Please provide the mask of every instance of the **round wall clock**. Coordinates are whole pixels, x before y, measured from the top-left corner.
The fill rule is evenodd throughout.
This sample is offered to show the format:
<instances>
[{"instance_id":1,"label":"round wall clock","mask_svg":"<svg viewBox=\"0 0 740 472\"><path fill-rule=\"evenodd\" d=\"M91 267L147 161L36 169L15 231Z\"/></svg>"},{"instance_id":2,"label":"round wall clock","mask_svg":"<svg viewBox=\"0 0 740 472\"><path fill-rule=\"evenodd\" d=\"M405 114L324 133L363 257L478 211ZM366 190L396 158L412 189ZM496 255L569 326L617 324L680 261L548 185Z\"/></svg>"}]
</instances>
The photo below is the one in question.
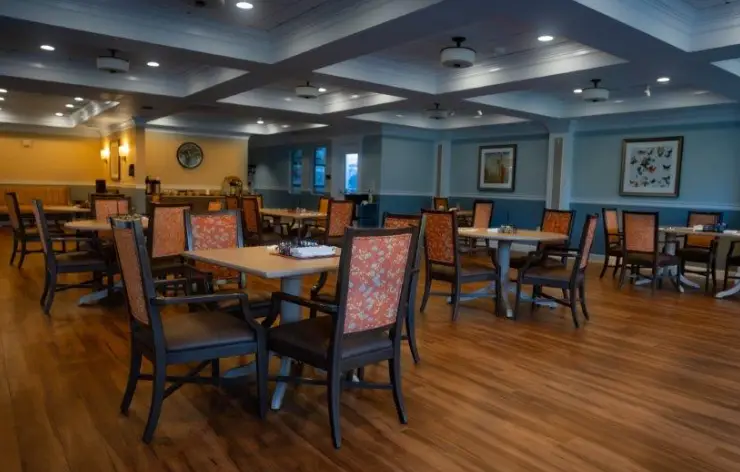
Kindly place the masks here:
<instances>
[{"instance_id":1,"label":"round wall clock","mask_svg":"<svg viewBox=\"0 0 740 472\"><path fill-rule=\"evenodd\" d=\"M176 153L178 162L183 168L190 169L197 168L202 163L204 156L203 152L200 146L193 142L186 142L179 146Z\"/></svg>"}]
</instances>

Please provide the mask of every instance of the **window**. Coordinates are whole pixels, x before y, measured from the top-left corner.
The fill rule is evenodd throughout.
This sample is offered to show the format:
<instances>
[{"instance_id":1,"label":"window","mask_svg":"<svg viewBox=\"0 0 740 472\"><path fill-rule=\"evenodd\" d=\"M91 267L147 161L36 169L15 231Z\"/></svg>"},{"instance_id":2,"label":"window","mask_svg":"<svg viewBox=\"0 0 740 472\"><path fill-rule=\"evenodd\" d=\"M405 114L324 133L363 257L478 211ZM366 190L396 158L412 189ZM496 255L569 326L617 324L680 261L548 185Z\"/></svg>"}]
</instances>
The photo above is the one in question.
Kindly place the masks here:
<instances>
[{"instance_id":1,"label":"window","mask_svg":"<svg viewBox=\"0 0 740 472\"><path fill-rule=\"evenodd\" d=\"M357 153L345 154L345 192L348 194L357 193L358 189L358 160L359 156Z\"/></svg>"},{"instance_id":2,"label":"window","mask_svg":"<svg viewBox=\"0 0 740 472\"><path fill-rule=\"evenodd\" d=\"M302 185L302 173L303 157L303 153L301 149L296 149L291 152L291 188L292 192L297 193L301 191Z\"/></svg>"},{"instance_id":3,"label":"window","mask_svg":"<svg viewBox=\"0 0 740 472\"><path fill-rule=\"evenodd\" d=\"M316 147L314 154L314 181L313 185L315 194L322 194L325 192L326 178L326 161L327 147Z\"/></svg>"}]
</instances>

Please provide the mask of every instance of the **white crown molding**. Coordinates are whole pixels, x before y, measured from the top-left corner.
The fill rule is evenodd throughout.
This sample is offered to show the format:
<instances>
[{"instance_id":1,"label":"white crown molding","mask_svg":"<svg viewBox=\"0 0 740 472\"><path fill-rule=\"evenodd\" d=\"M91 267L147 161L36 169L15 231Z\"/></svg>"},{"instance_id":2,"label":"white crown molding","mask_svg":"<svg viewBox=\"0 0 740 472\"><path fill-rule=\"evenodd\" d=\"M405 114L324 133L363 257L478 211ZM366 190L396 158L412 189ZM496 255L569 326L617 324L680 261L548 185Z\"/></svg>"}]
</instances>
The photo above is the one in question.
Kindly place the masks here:
<instances>
[{"instance_id":1,"label":"white crown molding","mask_svg":"<svg viewBox=\"0 0 740 472\"><path fill-rule=\"evenodd\" d=\"M571 198L571 204L585 204L602 206L633 207L666 208L690 209L695 210L707 209L729 211L740 211L740 204L734 204L707 202L695 201L697 202L691 202L675 200L666 200L664 201L622 198L605 199Z\"/></svg>"},{"instance_id":2,"label":"white crown molding","mask_svg":"<svg viewBox=\"0 0 740 472\"><path fill-rule=\"evenodd\" d=\"M149 123L146 127L147 130L154 131L167 134L186 135L217 138L227 138L231 139L249 141L251 135L246 133L239 133L224 131L225 132L220 132L212 130L202 130L197 128L177 127L162 125L156 125Z\"/></svg>"}]
</instances>

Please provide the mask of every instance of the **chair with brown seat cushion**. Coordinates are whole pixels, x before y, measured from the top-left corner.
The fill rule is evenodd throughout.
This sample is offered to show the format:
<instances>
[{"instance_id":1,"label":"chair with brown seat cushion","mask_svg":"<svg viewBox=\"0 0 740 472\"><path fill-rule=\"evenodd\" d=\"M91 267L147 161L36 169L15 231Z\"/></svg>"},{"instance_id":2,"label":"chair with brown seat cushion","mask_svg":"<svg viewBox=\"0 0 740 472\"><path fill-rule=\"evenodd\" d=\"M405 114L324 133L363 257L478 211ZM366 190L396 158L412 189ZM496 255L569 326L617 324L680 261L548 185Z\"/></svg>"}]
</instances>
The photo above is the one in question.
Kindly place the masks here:
<instances>
[{"instance_id":1,"label":"chair with brown seat cushion","mask_svg":"<svg viewBox=\"0 0 740 472\"><path fill-rule=\"evenodd\" d=\"M623 237L622 244L623 256L619 287L623 286L626 278L627 266L632 266L635 276L639 275L640 268L645 267L651 269L652 291L656 288L659 279L665 277L668 271L663 269L673 266L677 267L675 279L672 279L677 291L680 291L680 256L659 253L659 212L652 212L622 211L622 218Z\"/></svg>"},{"instance_id":2,"label":"chair with brown seat cushion","mask_svg":"<svg viewBox=\"0 0 740 472\"><path fill-rule=\"evenodd\" d=\"M450 283L453 308L452 318L455 322L458 318L462 284L496 280L497 274L492 261L490 267L478 265L467 267L461 267L461 259L458 249L458 232L456 212L452 211L422 210L422 215L427 220L424 233L426 270L425 287L420 311L424 311L431 292L431 284L433 280Z\"/></svg>"},{"instance_id":3,"label":"chair with brown seat cushion","mask_svg":"<svg viewBox=\"0 0 740 472\"><path fill-rule=\"evenodd\" d=\"M278 234L269 231L265 229L260 210L259 199L254 196L246 196L241 199L242 209L242 221L245 243L248 245L263 245L276 244L282 239Z\"/></svg>"},{"instance_id":4,"label":"chair with brown seat cushion","mask_svg":"<svg viewBox=\"0 0 740 472\"><path fill-rule=\"evenodd\" d=\"M256 354L259 413L263 418L267 409L267 378L268 356L263 328L253 320L245 294L223 294L177 297L158 297L151 273L143 229L140 219L125 217L112 219L114 241L122 275L129 316L131 351L129 376L120 409L122 413L127 415L139 380L153 380L152 398L146 426L142 439L146 444L152 440L160 416L163 400L186 383L208 383L216 385L220 383L219 358ZM234 300L240 305L239 317L217 311L192 311L163 317L159 311L167 305L209 305ZM185 376L167 376L167 365L198 363ZM152 362L154 370L153 374L141 374L143 356ZM199 373L209 365L212 375L206 378ZM165 389L167 381L172 384ZM172 281L159 281L166 284Z\"/></svg>"},{"instance_id":5,"label":"chair with brown seat cushion","mask_svg":"<svg viewBox=\"0 0 740 472\"><path fill-rule=\"evenodd\" d=\"M518 312L521 298L521 290L523 285L532 285L533 289L531 306L534 310L538 298L545 298L570 308L575 328L579 327L576 304L579 299L584 318L588 320L589 316L586 305L585 288L586 271L595 236L598 219L598 214L587 215L581 235L580 245L577 250L568 250L545 248L543 254L534 254L530 259L531 263L524 266L518 271L515 316ZM564 257L571 257L575 259L571 268L564 266L549 267L538 263L541 258L547 256L558 255ZM550 287L562 290L564 295L563 300L542 292L542 287Z\"/></svg>"},{"instance_id":6,"label":"chair with brown seat cushion","mask_svg":"<svg viewBox=\"0 0 740 472\"><path fill-rule=\"evenodd\" d=\"M339 415L340 393L343 388L392 388L399 421L405 424L407 420L401 389L400 348L407 293L414 258L415 228L392 229L347 229L339 266L336 294L338 304L325 304L278 292L273 295L273 313L268 322L272 323L278 316L281 303L290 303L329 314L271 328L268 332L268 350L326 371L326 380L308 381L328 386L329 412L333 441L336 448L342 446ZM362 381L357 382L348 380L345 374L382 361L388 361L391 384L373 384ZM300 378L284 378L296 382L307 382Z\"/></svg>"},{"instance_id":7,"label":"chair with brown seat cushion","mask_svg":"<svg viewBox=\"0 0 740 472\"><path fill-rule=\"evenodd\" d=\"M45 280L43 292L40 300L45 314L49 315L54 298L57 292L75 288L92 288L101 286L103 274L107 276L108 290L112 291L116 269L113 261L106 259L101 253L94 251L81 251L65 253L58 253L54 251L54 242L67 242L86 243L92 247L93 239L68 236L54 236L49 230L48 223L43 208L43 202L34 199L32 206L40 241L45 258L45 268L44 272ZM92 273L93 278L88 281L78 283L62 284L57 281L60 274L80 274L82 273Z\"/></svg>"},{"instance_id":8,"label":"chair with brown seat cushion","mask_svg":"<svg viewBox=\"0 0 740 472\"><path fill-rule=\"evenodd\" d=\"M600 278L603 278L609 266L609 261L611 257L615 258L613 277L616 276L618 270L621 264L622 252L622 235L620 231L618 220L618 210L615 208L602 208L605 256Z\"/></svg>"},{"instance_id":9,"label":"chair with brown seat cushion","mask_svg":"<svg viewBox=\"0 0 740 472\"><path fill-rule=\"evenodd\" d=\"M711 236L695 234L686 236L684 245L677 252L681 259L683 273L691 273L705 276L705 292L709 294L710 288L710 278L711 276L712 286L717 288L716 269L718 238ZM689 211L687 222L687 227L692 227L696 225L714 225L722 223L723 219L723 212L701 212ZM686 262L697 264L705 264L706 270L686 270Z\"/></svg>"},{"instance_id":10,"label":"chair with brown seat cushion","mask_svg":"<svg viewBox=\"0 0 740 472\"><path fill-rule=\"evenodd\" d=\"M219 212L210 212L202 214L197 214L186 211L184 215L188 250L225 249L244 247L241 219L241 212L237 210L226 210ZM206 292L220 291L239 292L247 294L249 307L254 316L265 316L269 313L271 293L267 292L248 289L245 275L235 270L196 261L193 267L196 271L205 275ZM238 303L232 300L218 305L220 310L227 310L238 309Z\"/></svg>"},{"instance_id":11,"label":"chair with brown seat cushion","mask_svg":"<svg viewBox=\"0 0 740 472\"><path fill-rule=\"evenodd\" d=\"M563 242L539 242L534 253L539 254L544 254L544 248L556 250L567 250L570 244L570 240L572 229L576 214L575 210L558 210L545 208L543 212L540 228L544 232L551 232L565 235L569 238ZM522 268L525 264L531 264L531 254L512 253L510 261L510 267L516 269ZM564 258L555 259L549 257L541 259L540 263L550 266L566 264Z\"/></svg>"},{"instance_id":12,"label":"chair with brown seat cushion","mask_svg":"<svg viewBox=\"0 0 740 472\"><path fill-rule=\"evenodd\" d=\"M327 218L321 218L307 223L304 227L304 234L323 234L326 230L327 222ZM329 197L321 196L319 200L317 211L318 213L322 213L328 215L329 211L329 204L331 199Z\"/></svg>"},{"instance_id":13,"label":"chair with brown seat cushion","mask_svg":"<svg viewBox=\"0 0 740 472\"><path fill-rule=\"evenodd\" d=\"M187 246L187 239L185 227L185 212L191 210L191 204L173 203L152 203L149 224L147 231L147 245L152 273L155 278L165 278L169 275L182 276L189 266L184 263L181 255Z\"/></svg>"},{"instance_id":14,"label":"chair with brown seat cushion","mask_svg":"<svg viewBox=\"0 0 740 472\"><path fill-rule=\"evenodd\" d=\"M315 236L312 230L312 237L323 244L334 246L341 247L346 229L352 226L355 215L355 205L353 201L349 200L341 200L329 199L328 205L327 216L326 229L323 231L318 227Z\"/></svg>"}]
</instances>

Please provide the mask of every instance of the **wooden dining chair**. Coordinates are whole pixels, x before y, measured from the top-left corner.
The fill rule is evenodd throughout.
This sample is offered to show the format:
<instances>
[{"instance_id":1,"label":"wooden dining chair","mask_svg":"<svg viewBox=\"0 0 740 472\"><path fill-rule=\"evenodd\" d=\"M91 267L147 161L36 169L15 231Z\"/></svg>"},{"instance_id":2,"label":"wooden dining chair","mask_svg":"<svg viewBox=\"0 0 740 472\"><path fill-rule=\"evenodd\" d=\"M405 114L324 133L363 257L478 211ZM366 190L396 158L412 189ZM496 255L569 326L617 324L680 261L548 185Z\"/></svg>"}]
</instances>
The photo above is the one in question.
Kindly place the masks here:
<instances>
[{"instance_id":1,"label":"wooden dining chair","mask_svg":"<svg viewBox=\"0 0 740 472\"><path fill-rule=\"evenodd\" d=\"M102 279L103 275L107 276L107 284L109 292L113 291L114 276L117 271L114 263L97 251L80 251L61 253L54 251L54 243L65 242L85 243L92 248L94 244L92 239L71 236L52 235L43 208L43 203L39 200L33 200L32 209L35 219L41 245L45 257L44 280L44 287L40 302L46 315L49 315L56 293L62 291L78 288L102 288ZM58 283L59 275L92 273L92 279L83 282L69 283Z\"/></svg>"},{"instance_id":2,"label":"wooden dining chair","mask_svg":"<svg viewBox=\"0 0 740 472\"><path fill-rule=\"evenodd\" d=\"M433 197L432 205L432 209L437 211L439 210L448 211L449 209L449 199L446 197Z\"/></svg>"},{"instance_id":3,"label":"wooden dining chair","mask_svg":"<svg viewBox=\"0 0 740 472\"><path fill-rule=\"evenodd\" d=\"M686 236L683 247L678 249L677 253L681 259L682 273L690 273L704 276L705 280L705 292L709 293L712 286L715 290L717 286L717 251L719 240L715 236L695 234ZM692 227L696 225L714 225L722 223L723 219L723 212L702 212L690 211L687 220L687 227ZM706 266L706 270L696 269L686 269L687 262L693 264L702 264Z\"/></svg>"},{"instance_id":4,"label":"wooden dining chair","mask_svg":"<svg viewBox=\"0 0 740 472\"><path fill-rule=\"evenodd\" d=\"M491 227L493 219L495 204L495 202L490 200L482 200L480 199L475 201L473 207L472 228L481 229L487 229ZM467 248L468 252L475 252L481 249L485 251L489 249L489 240L483 240L486 246L478 248L479 239L467 237L462 238L467 244Z\"/></svg>"},{"instance_id":5,"label":"wooden dining chair","mask_svg":"<svg viewBox=\"0 0 740 472\"><path fill-rule=\"evenodd\" d=\"M533 285L531 309L533 310L538 306L536 300L544 298L570 308L574 327L579 328L577 313L577 302L580 301L581 310L586 320L590 319L587 311L585 289L586 271L595 236L599 215L587 215L581 235L581 240L578 248L574 250L548 247L544 248L542 254L533 254L527 264L518 271L516 300L514 314L518 314L521 298L522 285ZM565 265L558 267L550 267L538 263L544 257L554 256L574 258L574 264L569 268ZM544 287L549 287L563 290L564 297L560 298L541 292Z\"/></svg>"},{"instance_id":6,"label":"wooden dining chair","mask_svg":"<svg viewBox=\"0 0 740 472\"><path fill-rule=\"evenodd\" d=\"M344 234L349 227L351 227L355 218L355 203L349 200L340 200L330 199L328 205L326 230L317 232L316 239L324 244L334 246L340 247L344 240Z\"/></svg>"},{"instance_id":7,"label":"wooden dining chair","mask_svg":"<svg viewBox=\"0 0 740 472\"><path fill-rule=\"evenodd\" d=\"M421 312L425 310L431 291L431 284L434 279L451 284L451 294L437 294L451 297L453 306L452 321L458 320L460 299L462 295L461 288L463 284L479 282L488 282L497 280L497 274L493 260L491 268L480 265L473 266L468 268L461 265L461 257L458 251L458 229L456 211L422 210L422 215L426 220L424 235L426 277Z\"/></svg>"},{"instance_id":8,"label":"wooden dining chair","mask_svg":"<svg viewBox=\"0 0 740 472\"><path fill-rule=\"evenodd\" d=\"M239 197L237 196L226 196L225 199L226 209L229 210L239 210Z\"/></svg>"},{"instance_id":9,"label":"wooden dining chair","mask_svg":"<svg viewBox=\"0 0 740 472\"><path fill-rule=\"evenodd\" d=\"M244 240L247 245L268 245L278 243L282 238L277 234L268 230L264 226L260 210L259 199L254 196L244 196L241 201L242 208L241 209Z\"/></svg>"},{"instance_id":10,"label":"wooden dining chair","mask_svg":"<svg viewBox=\"0 0 740 472\"><path fill-rule=\"evenodd\" d=\"M152 397L147 422L142 439L146 443L151 442L160 417L163 401L185 384L192 383L219 385L221 380L218 359L256 354L258 406L260 416L265 417L267 410L267 383L268 355L264 328L253 320L246 295L237 293L173 297L158 296L156 283L152 278L141 219L127 217L123 218L113 217L112 222L113 234L118 260L121 268L130 327L130 366L127 384L120 407L122 413L127 416L139 380L153 381ZM222 302L236 302L240 308L239 316L213 310L197 309L201 305L214 305ZM168 375L166 367L173 365L198 363L184 375ZM162 316L161 310L170 305L188 305L194 309ZM150 360L153 366L153 374L141 374L142 358ZM202 370L210 366L211 376L200 375ZM161 283L173 283L164 279Z\"/></svg>"},{"instance_id":11,"label":"wooden dining chair","mask_svg":"<svg viewBox=\"0 0 740 472\"><path fill-rule=\"evenodd\" d=\"M559 210L546 208L543 211L540 228L544 232L548 232L566 235L567 239L563 242L559 241L555 242L539 242L534 252L526 253L511 253L510 267L516 269L520 269L526 264L532 264L530 254L545 254L544 248L555 250L567 250L570 245L570 239L576 214L576 210ZM540 262L541 264L552 265L564 265L567 259L561 258L545 257Z\"/></svg>"},{"instance_id":12,"label":"wooden dining chair","mask_svg":"<svg viewBox=\"0 0 740 472\"><path fill-rule=\"evenodd\" d=\"M282 381L328 385L328 407L334 448L341 448L340 395L343 389L358 388L391 388L400 423L407 424L407 417L402 396L401 379L401 351L402 323L405 318L407 293L415 254L416 228L382 229L353 229L346 230L339 266L336 293L338 304L325 304L280 292L273 294L273 313L265 324L271 325L276 319L283 303L295 304L328 315L305 319L294 323L283 323L268 330L268 350L277 354L326 371L326 379L307 379L300 377L278 377ZM352 380L347 374L366 366L388 361L390 384L381 384Z\"/></svg>"},{"instance_id":13,"label":"wooden dining chair","mask_svg":"<svg viewBox=\"0 0 740 472\"><path fill-rule=\"evenodd\" d=\"M673 281L677 291L680 291L681 260L679 256L659 252L659 212L622 211L622 226L623 230L622 247L623 254L619 288L623 287L625 280L628 266L632 266L633 277L639 277L642 266L651 269L651 291L655 291L659 280L666 276L669 271L663 269L673 266L677 267L675 277Z\"/></svg>"},{"instance_id":14,"label":"wooden dining chair","mask_svg":"<svg viewBox=\"0 0 740 472\"><path fill-rule=\"evenodd\" d=\"M609 266L610 258L615 257L615 262L612 276L615 277L621 265L622 253L622 237L619 226L618 219L618 210L615 208L602 208L603 221L602 219L604 238L604 263L599 277L603 278Z\"/></svg>"},{"instance_id":15,"label":"wooden dining chair","mask_svg":"<svg viewBox=\"0 0 740 472\"><path fill-rule=\"evenodd\" d=\"M304 226L304 234L321 234L326 232L327 218L321 218L315 220L308 223ZM318 213L329 214L329 204L331 200L330 198L325 196L321 196L319 200L317 211Z\"/></svg>"},{"instance_id":16,"label":"wooden dining chair","mask_svg":"<svg viewBox=\"0 0 740 472\"><path fill-rule=\"evenodd\" d=\"M35 226L28 226L22 216L16 192L9 192L5 194L5 201L13 235L13 239L11 252L11 256L9 264L13 265L16 255L20 252L20 257L17 268L21 269L27 255L32 254L43 253L43 249L41 243L40 235ZM52 235L62 236L64 233L51 226L49 230ZM62 252L66 252L66 242L62 241ZM36 248L28 248L29 244L37 245Z\"/></svg>"},{"instance_id":17,"label":"wooden dining chair","mask_svg":"<svg viewBox=\"0 0 740 472\"><path fill-rule=\"evenodd\" d=\"M91 194L91 217L96 220L105 221L112 216L129 214L132 208L131 201L131 197L117 194Z\"/></svg>"},{"instance_id":18,"label":"wooden dining chair","mask_svg":"<svg viewBox=\"0 0 740 472\"><path fill-rule=\"evenodd\" d=\"M727 290L729 280L736 280L740 279L740 275L736 275L732 274L732 269L740 267L740 252L736 248L740 246L740 240L731 240L725 259L723 283L723 290Z\"/></svg>"},{"instance_id":19,"label":"wooden dining chair","mask_svg":"<svg viewBox=\"0 0 740 472\"><path fill-rule=\"evenodd\" d=\"M147 231L147 247L150 258L150 265L154 278L165 278L169 275L182 276L189 266L184 262L181 254L187 248L187 238L185 226L185 213L191 210L191 204L175 203L152 203L150 216Z\"/></svg>"}]
</instances>

